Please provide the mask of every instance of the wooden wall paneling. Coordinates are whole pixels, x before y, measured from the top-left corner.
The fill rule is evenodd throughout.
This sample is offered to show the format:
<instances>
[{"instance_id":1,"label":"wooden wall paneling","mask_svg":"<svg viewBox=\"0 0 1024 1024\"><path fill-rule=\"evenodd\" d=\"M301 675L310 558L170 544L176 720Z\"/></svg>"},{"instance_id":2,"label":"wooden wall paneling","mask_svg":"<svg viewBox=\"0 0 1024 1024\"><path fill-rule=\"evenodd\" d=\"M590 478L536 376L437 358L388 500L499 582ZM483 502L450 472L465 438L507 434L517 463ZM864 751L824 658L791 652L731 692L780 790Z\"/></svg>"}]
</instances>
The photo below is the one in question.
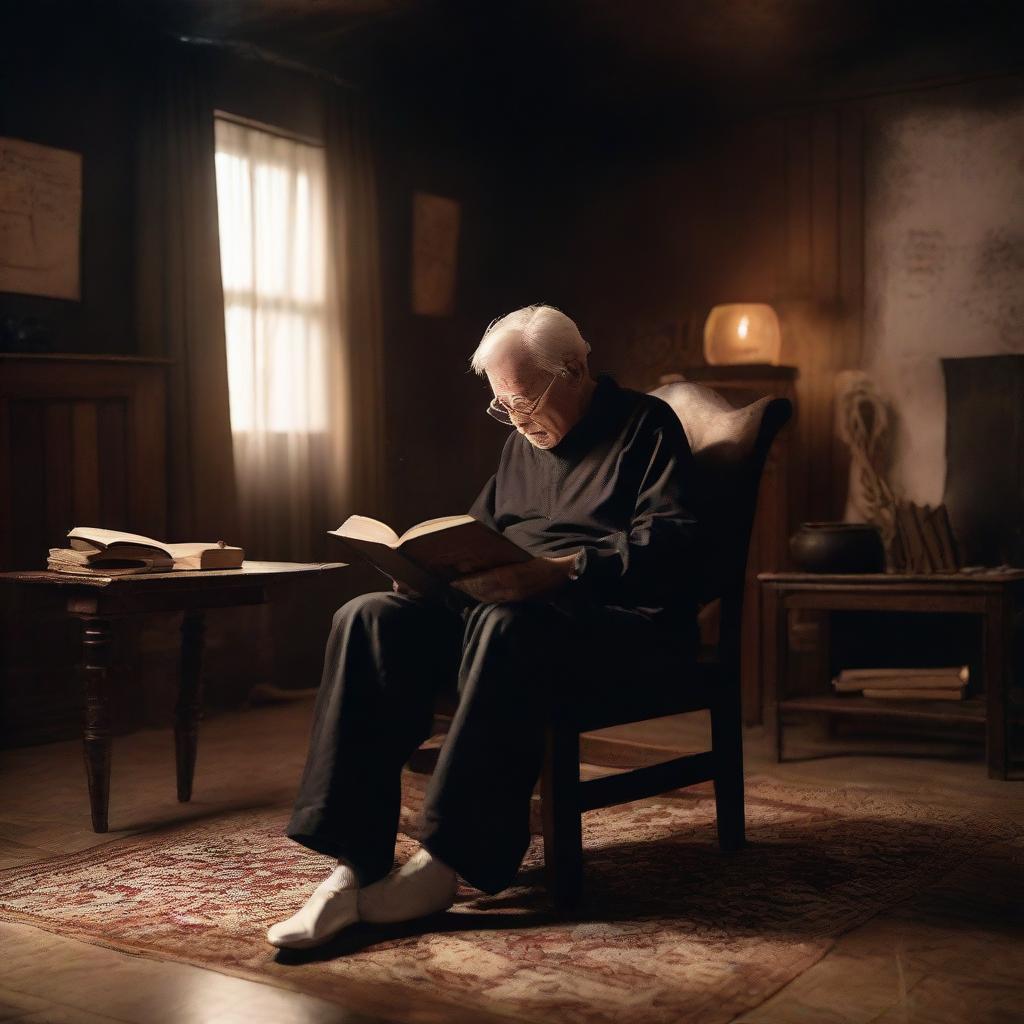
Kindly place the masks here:
<instances>
[{"instance_id":1,"label":"wooden wall paneling","mask_svg":"<svg viewBox=\"0 0 1024 1024\"><path fill-rule=\"evenodd\" d=\"M794 503L798 520L841 518L844 512L849 458L834 429L834 380L838 370L859 365L861 354L861 307L863 299L863 175L862 112L851 104L795 113L782 119L785 167L783 174L785 258L777 303L783 324L783 361L798 366L798 414L793 426L795 441Z\"/></svg>"},{"instance_id":2,"label":"wooden wall paneling","mask_svg":"<svg viewBox=\"0 0 1024 1024\"><path fill-rule=\"evenodd\" d=\"M782 362L800 368L800 379L796 382L797 412L791 425L794 466L789 478L792 506L798 519L806 518L811 443L807 427L811 414L810 385L808 378L812 371L807 352L804 309L810 290L810 212L807 200L810 190L810 160L808 115L802 112L782 118L779 125L782 153L780 180L782 232L781 237L780 270L775 301L782 328Z\"/></svg>"},{"instance_id":3,"label":"wooden wall paneling","mask_svg":"<svg viewBox=\"0 0 1024 1024\"><path fill-rule=\"evenodd\" d=\"M810 121L811 136L810 153L810 219L811 273L810 278L811 294L826 304L837 296L839 263L838 256L838 144L839 136L837 111L833 109L815 110Z\"/></svg>"},{"instance_id":4,"label":"wooden wall paneling","mask_svg":"<svg viewBox=\"0 0 1024 1024\"><path fill-rule=\"evenodd\" d=\"M4 550L5 559L4 567L16 567L10 559L14 543L33 546L45 556L47 536L43 511L48 509L44 476L46 428L43 407L37 402L17 401L11 403L4 418L9 426L10 455L9 459L10 477L3 482L4 504L10 524L9 529L11 540ZM40 564L37 557L30 567L38 568Z\"/></svg>"},{"instance_id":5,"label":"wooden wall paneling","mask_svg":"<svg viewBox=\"0 0 1024 1024\"><path fill-rule=\"evenodd\" d=\"M42 568L49 546L63 546L67 529L76 524L124 528L162 537L166 526L165 381L167 361L104 356L22 355L0 354L0 568ZM67 617L62 600L11 591L0 613L0 745L42 742L80 733L81 686L71 668L79 653L79 629ZM155 699L166 703L174 679L163 680L156 671L145 680ZM158 718L139 719L145 709L132 706L133 724L157 724ZM122 690L129 684L118 675L115 685Z\"/></svg>"},{"instance_id":6,"label":"wooden wall paneling","mask_svg":"<svg viewBox=\"0 0 1024 1024\"><path fill-rule=\"evenodd\" d=\"M839 132L839 218L838 282L840 343L841 353L838 369L856 369L863 365L864 239L865 197L864 192L864 109L862 104L848 104L842 108ZM833 450L833 484L837 507L837 515L841 517L845 510L849 481L850 456L847 447L838 441Z\"/></svg>"},{"instance_id":7,"label":"wooden wall paneling","mask_svg":"<svg viewBox=\"0 0 1024 1024\"><path fill-rule=\"evenodd\" d=\"M73 481L72 506L72 518L75 524L100 524L100 481L97 407L94 401L74 401L72 405L72 448L73 456L70 470ZM61 473L65 467L48 462L47 469Z\"/></svg>"},{"instance_id":8,"label":"wooden wall paneling","mask_svg":"<svg viewBox=\"0 0 1024 1024\"><path fill-rule=\"evenodd\" d=\"M166 533L168 499L166 461L167 390L164 366L158 369L155 361L150 371L134 377L134 388L127 403L129 414L126 433L128 480L132 483L128 490L128 513L133 523L153 523L153 535L163 538ZM135 485L139 480L152 480L153 492ZM134 529L133 532L149 533L149 529ZM181 538L166 538L176 541Z\"/></svg>"},{"instance_id":9,"label":"wooden wall paneling","mask_svg":"<svg viewBox=\"0 0 1024 1024\"><path fill-rule=\"evenodd\" d=\"M42 484L45 502L45 541L47 548L67 530L66 520L68 508L73 508L74 498L73 464L74 458L72 404L64 401L44 402L34 400L29 403L41 411L45 419L45 437L43 446L36 456L39 460L39 479ZM38 552L38 567L43 568L45 551L35 540L30 548L28 538L21 540L21 531L15 533L16 542L25 544L24 550ZM20 475L16 479L20 481L25 477Z\"/></svg>"},{"instance_id":10,"label":"wooden wall paneling","mask_svg":"<svg viewBox=\"0 0 1024 1024\"><path fill-rule=\"evenodd\" d=\"M126 403L120 400L106 400L98 404L98 437L101 456L99 464L100 480L100 520L110 528L127 530L130 523L128 508L127 424Z\"/></svg>"},{"instance_id":11,"label":"wooden wall paneling","mask_svg":"<svg viewBox=\"0 0 1024 1024\"><path fill-rule=\"evenodd\" d=\"M811 167L809 115L795 114L783 120L784 154L783 186L785 210L783 295L794 299L809 296L811 275L811 223L808 199L811 189L810 171Z\"/></svg>"},{"instance_id":12,"label":"wooden wall paneling","mask_svg":"<svg viewBox=\"0 0 1024 1024\"><path fill-rule=\"evenodd\" d=\"M838 113L834 108L814 111L811 120L810 216L811 222L811 299L814 325L807 339L812 399L813 456L816 469L810 496L815 518L832 519L839 516L834 485L835 444L833 389L834 375L841 358L838 333L839 309L838 283L839 265Z\"/></svg>"},{"instance_id":13,"label":"wooden wall paneling","mask_svg":"<svg viewBox=\"0 0 1024 1024\"><path fill-rule=\"evenodd\" d=\"M0 487L5 498L0 502L0 564L5 568L35 568L44 564L47 548L61 545L67 530L74 525L103 525L163 537L166 527L166 360L107 356L5 355L0 356Z\"/></svg>"}]
</instances>

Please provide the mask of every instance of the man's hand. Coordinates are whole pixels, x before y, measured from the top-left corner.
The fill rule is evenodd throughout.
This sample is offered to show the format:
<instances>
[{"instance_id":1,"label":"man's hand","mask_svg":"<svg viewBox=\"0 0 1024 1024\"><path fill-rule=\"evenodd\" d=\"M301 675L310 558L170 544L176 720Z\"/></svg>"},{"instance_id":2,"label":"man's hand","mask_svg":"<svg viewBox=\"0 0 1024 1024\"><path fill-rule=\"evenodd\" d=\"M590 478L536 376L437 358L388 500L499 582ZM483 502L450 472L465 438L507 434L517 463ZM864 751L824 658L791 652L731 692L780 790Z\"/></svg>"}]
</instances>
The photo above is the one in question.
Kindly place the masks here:
<instances>
[{"instance_id":1,"label":"man's hand","mask_svg":"<svg viewBox=\"0 0 1024 1024\"><path fill-rule=\"evenodd\" d=\"M516 563L465 576L451 582L452 586L483 603L493 603L528 600L554 592L565 584L570 578L576 557L574 553L569 555L536 557L524 562Z\"/></svg>"}]
</instances>

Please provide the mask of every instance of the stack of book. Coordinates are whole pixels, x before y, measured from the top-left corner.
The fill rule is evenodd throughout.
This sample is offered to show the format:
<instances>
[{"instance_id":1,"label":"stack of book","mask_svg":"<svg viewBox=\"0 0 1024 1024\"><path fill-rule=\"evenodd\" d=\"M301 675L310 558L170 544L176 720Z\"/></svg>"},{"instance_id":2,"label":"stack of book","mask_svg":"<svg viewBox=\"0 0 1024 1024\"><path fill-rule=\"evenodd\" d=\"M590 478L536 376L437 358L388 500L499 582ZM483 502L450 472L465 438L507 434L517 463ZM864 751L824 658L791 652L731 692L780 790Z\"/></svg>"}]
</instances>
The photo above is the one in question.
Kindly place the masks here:
<instances>
[{"instance_id":1,"label":"stack of book","mask_svg":"<svg viewBox=\"0 0 1024 1024\"><path fill-rule=\"evenodd\" d=\"M899 700L937 700L958 701L963 699L969 678L969 669L967 665L932 668L882 668L844 669L831 681L836 693L860 693L869 698Z\"/></svg>"},{"instance_id":2,"label":"stack of book","mask_svg":"<svg viewBox=\"0 0 1024 1024\"><path fill-rule=\"evenodd\" d=\"M895 533L891 554L892 563L898 571L911 574L956 573L960 567L957 546L946 507L941 504L933 508L929 505L920 506L910 502L900 502L895 509Z\"/></svg>"},{"instance_id":3,"label":"stack of book","mask_svg":"<svg viewBox=\"0 0 1024 1024\"><path fill-rule=\"evenodd\" d=\"M92 527L77 527L69 531L70 548L50 548L46 567L50 570L81 575L97 575L108 576L168 572L180 570L232 569L242 567L245 552L240 548L226 545L223 541L167 544L144 536Z\"/></svg>"}]
</instances>

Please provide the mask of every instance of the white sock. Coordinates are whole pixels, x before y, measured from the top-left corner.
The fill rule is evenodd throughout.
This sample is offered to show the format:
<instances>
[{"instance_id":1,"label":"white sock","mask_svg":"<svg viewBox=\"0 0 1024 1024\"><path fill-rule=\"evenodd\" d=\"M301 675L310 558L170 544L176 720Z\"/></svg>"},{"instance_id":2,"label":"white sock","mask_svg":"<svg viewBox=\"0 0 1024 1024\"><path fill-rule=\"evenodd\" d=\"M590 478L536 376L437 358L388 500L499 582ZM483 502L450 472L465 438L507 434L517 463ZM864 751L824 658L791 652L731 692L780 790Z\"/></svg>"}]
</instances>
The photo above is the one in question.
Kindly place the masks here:
<instances>
[{"instance_id":1,"label":"white sock","mask_svg":"<svg viewBox=\"0 0 1024 1024\"><path fill-rule=\"evenodd\" d=\"M453 904L458 885L456 872L421 846L398 871L358 891L358 917L366 922L383 923L411 920L446 909Z\"/></svg>"},{"instance_id":2,"label":"white sock","mask_svg":"<svg viewBox=\"0 0 1024 1024\"><path fill-rule=\"evenodd\" d=\"M267 939L272 945L289 948L303 948L317 945L326 941L343 928L358 920L358 880L354 870L348 862L339 859L337 868L314 891L302 908L290 918L271 927L267 933Z\"/></svg>"}]
</instances>

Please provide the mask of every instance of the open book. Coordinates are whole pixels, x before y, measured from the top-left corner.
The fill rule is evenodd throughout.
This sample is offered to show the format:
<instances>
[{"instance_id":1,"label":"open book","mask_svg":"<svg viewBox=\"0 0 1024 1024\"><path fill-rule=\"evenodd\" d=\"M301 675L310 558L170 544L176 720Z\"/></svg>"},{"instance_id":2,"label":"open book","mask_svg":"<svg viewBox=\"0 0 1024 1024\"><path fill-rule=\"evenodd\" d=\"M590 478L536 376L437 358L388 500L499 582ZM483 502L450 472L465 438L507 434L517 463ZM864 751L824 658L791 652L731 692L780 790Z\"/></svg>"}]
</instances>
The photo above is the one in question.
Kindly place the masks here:
<instances>
[{"instance_id":1,"label":"open book","mask_svg":"<svg viewBox=\"0 0 1024 1024\"><path fill-rule=\"evenodd\" d=\"M68 533L70 548L50 548L48 568L65 572L105 575L119 575L180 570L226 569L241 567L245 552L239 547L226 546L223 542L199 542L168 544L145 536L93 527L76 527Z\"/></svg>"},{"instance_id":2,"label":"open book","mask_svg":"<svg viewBox=\"0 0 1024 1024\"><path fill-rule=\"evenodd\" d=\"M337 529L328 532L339 539L352 558L369 562L386 575L427 596L434 595L463 606L474 603L467 595L446 585L453 579L500 566L531 559L532 555L499 533L468 515L451 516L428 520L413 526L400 536L385 524L370 518L353 514Z\"/></svg>"}]
</instances>

